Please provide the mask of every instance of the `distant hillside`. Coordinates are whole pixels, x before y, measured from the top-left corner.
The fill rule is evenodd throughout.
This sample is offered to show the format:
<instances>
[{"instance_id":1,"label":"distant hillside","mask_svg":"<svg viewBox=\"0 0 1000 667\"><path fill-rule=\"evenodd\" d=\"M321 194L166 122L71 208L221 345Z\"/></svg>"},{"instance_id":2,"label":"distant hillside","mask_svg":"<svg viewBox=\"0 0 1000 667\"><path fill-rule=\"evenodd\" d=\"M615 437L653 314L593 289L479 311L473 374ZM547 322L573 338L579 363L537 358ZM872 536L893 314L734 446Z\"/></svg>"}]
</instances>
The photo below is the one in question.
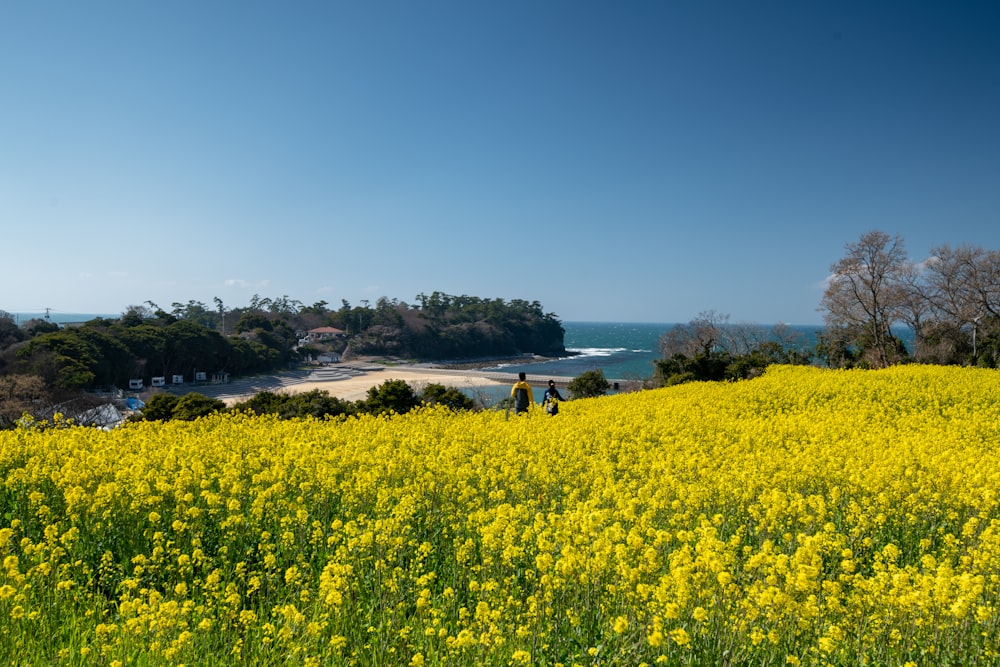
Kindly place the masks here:
<instances>
[{"instance_id":1,"label":"distant hillside","mask_svg":"<svg viewBox=\"0 0 1000 667\"><path fill-rule=\"evenodd\" d=\"M550 356L565 355L563 326L554 314L544 312L539 303L520 300L485 299L466 296L452 296L436 292L429 296L418 295L419 304L412 305L380 299L372 313L372 323L349 341L343 356L386 355L429 360L455 360L490 357L504 357L530 353Z\"/></svg>"}]
</instances>

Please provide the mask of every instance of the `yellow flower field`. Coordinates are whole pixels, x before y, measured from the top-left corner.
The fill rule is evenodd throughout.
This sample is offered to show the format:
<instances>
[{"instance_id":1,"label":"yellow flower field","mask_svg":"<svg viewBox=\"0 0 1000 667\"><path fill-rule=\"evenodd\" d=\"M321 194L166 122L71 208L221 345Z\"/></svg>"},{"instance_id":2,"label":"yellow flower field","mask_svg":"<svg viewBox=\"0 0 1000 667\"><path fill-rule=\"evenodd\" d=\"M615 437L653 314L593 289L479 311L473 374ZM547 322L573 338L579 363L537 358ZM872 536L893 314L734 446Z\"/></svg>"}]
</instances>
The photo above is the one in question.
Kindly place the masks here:
<instances>
[{"instance_id":1,"label":"yellow flower field","mask_svg":"<svg viewBox=\"0 0 1000 667\"><path fill-rule=\"evenodd\" d=\"M700 384L564 403L558 417L422 410L400 417L294 421L231 415L186 422L132 424L112 432L78 428L0 432L0 663L40 665L857 665L1000 665L1000 374L989 370L909 366L877 371L836 371L774 366L760 379L732 384Z\"/></svg>"}]
</instances>

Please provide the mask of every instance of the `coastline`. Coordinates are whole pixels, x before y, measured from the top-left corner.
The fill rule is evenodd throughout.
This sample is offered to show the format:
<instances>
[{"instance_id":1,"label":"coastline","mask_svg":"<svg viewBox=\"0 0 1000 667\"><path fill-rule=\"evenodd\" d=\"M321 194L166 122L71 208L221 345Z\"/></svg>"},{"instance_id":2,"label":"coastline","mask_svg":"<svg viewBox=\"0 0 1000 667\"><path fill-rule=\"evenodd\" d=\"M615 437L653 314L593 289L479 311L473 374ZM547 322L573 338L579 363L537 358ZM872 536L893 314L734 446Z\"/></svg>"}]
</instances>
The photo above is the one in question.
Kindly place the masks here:
<instances>
[{"instance_id":1,"label":"coastline","mask_svg":"<svg viewBox=\"0 0 1000 667\"><path fill-rule=\"evenodd\" d=\"M450 361L416 362L408 364L413 367L446 369L451 370L473 370L482 371L487 368L509 365L526 365L543 363L557 360L563 358L570 358L578 354L569 351L564 357L554 357L529 354L510 357L491 357L472 360Z\"/></svg>"},{"instance_id":2,"label":"coastline","mask_svg":"<svg viewBox=\"0 0 1000 667\"><path fill-rule=\"evenodd\" d=\"M394 362L390 365L366 361L359 363L345 362L303 371L291 371L236 379L229 383L216 385L189 385L171 390L180 393L197 392L222 401L228 406L244 401L261 392L298 394L320 389L341 400L358 401L367 398L368 390L390 380L404 380L419 393L428 384L436 383L449 387L472 390L478 387L492 387L512 384L515 374L482 370L478 367L460 368Z\"/></svg>"},{"instance_id":3,"label":"coastline","mask_svg":"<svg viewBox=\"0 0 1000 667\"><path fill-rule=\"evenodd\" d=\"M475 394L477 389L510 386L517 380L517 371L504 366L531 366L578 356L577 352L571 352L565 357L553 357L531 354L463 360L415 361L383 356L364 356L325 365L237 378L226 384L187 384L164 389L177 395L196 392L223 401L228 407L251 398L261 392L296 394L317 390L326 391L333 397L354 402L366 399L370 389L390 380L403 380L419 393L429 384L435 383ZM529 381L540 382L542 377L554 380L562 388L574 377L552 372L539 373L536 378L528 369ZM140 396L145 400L158 390Z\"/></svg>"}]
</instances>

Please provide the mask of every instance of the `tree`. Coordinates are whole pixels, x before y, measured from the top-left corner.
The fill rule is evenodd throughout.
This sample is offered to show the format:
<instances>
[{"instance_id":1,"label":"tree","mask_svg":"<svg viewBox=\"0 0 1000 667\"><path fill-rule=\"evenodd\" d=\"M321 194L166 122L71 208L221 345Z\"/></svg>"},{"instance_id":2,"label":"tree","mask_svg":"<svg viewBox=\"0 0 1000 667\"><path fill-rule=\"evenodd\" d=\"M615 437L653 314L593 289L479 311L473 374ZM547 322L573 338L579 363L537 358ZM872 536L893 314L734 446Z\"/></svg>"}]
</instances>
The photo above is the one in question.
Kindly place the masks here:
<instances>
[{"instance_id":1,"label":"tree","mask_svg":"<svg viewBox=\"0 0 1000 667\"><path fill-rule=\"evenodd\" d=\"M183 304L175 302L171 304L171 313L174 318L186 320L193 322L210 329L215 329L221 318L221 311L217 313L209 308L205 303L193 300L189 300L187 304Z\"/></svg>"},{"instance_id":2,"label":"tree","mask_svg":"<svg viewBox=\"0 0 1000 667\"><path fill-rule=\"evenodd\" d=\"M265 331L271 331L273 328L272 322L266 317L259 312L249 311L242 314L237 323L235 329L237 333L251 332L258 329Z\"/></svg>"},{"instance_id":3,"label":"tree","mask_svg":"<svg viewBox=\"0 0 1000 667\"><path fill-rule=\"evenodd\" d=\"M1000 364L1000 317L990 316L974 323L972 353L971 357L977 366L995 368Z\"/></svg>"},{"instance_id":4,"label":"tree","mask_svg":"<svg viewBox=\"0 0 1000 667\"><path fill-rule=\"evenodd\" d=\"M190 421L221 411L225 409L225 403L220 400L208 397L202 394L195 392L181 396L174 407L173 414L173 418L181 420Z\"/></svg>"},{"instance_id":5,"label":"tree","mask_svg":"<svg viewBox=\"0 0 1000 667\"><path fill-rule=\"evenodd\" d=\"M459 390L454 388L448 388L443 385L436 383L430 383L424 389L420 396L420 398L425 405L443 405L453 410L470 410L474 408L475 404L472 398L468 397Z\"/></svg>"},{"instance_id":6,"label":"tree","mask_svg":"<svg viewBox=\"0 0 1000 667\"><path fill-rule=\"evenodd\" d=\"M727 374L734 365L734 357L721 349L700 350L691 357L678 353L667 359L659 359L654 361L654 378L657 385L669 386L692 381L720 381L732 378Z\"/></svg>"},{"instance_id":7,"label":"tree","mask_svg":"<svg viewBox=\"0 0 1000 667\"><path fill-rule=\"evenodd\" d=\"M168 421L172 419L191 421L225 409L225 403L220 400L208 397L196 392L192 392L179 397L168 393L158 393L149 398L141 412L141 420L150 421Z\"/></svg>"},{"instance_id":8,"label":"tree","mask_svg":"<svg viewBox=\"0 0 1000 667\"><path fill-rule=\"evenodd\" d=\"M1000 317L1000 252L986 250L977 246L964 245L957 248L942 245L932 249L932 258L925 263L925 273L926 298L938 313L946 315L959 324L968 324L979 318L990 316Z\"/></svg>"},{"instance_id":9,"label":"tree","mask_svg":"<svg viewBox=\"0 0 1000 667\"><path fill-rule=\"evenodd\" d=\"M323 315L330 311L326 307L329 303L324 300L320 300L309 306L301 307L300 314Z\"/></svg>"},{"instance_id":10,"label":"tree","mask_svg":"<svg viewBox=\"0 0 1000 667\"><path fill-rule=\"evenodd\" d=\"M329 416L352 415L356 413L356 406L351 402L330 395L328 391L316 389L298 394L280 394L272 392L259 392L246 401L235 404L232 408L233 411L249 411L255 414L274 414L283 419L310 417L321 418Z\"/></svg>"},{"instance_id":11,"label":"tree","mask_svg":"<svg viewBox=\"0 0 1000 667\"><path fill-rule=\"evenodd\" d=\"M700 313L686 325L677 325L662 335L659 341L659 352L665 358L671 358L678 354L687 357L693 357L700 353L708 353L717 350L722 343L725 328L729 319L729 315L710 310Z\"/></svg>"},{"instance_id":12,"label":"tree","mask_svg":"<svg viewBox=\"0 0 1000 667\"><path fill-rule=\"evenodd\" d=\"M748 379L760 375L767 366L774 364L808 364L812 357L802 349L802 337L786 325L779 323L770 328L750 323L728 324L729 315L710 310L701 313L686 325L676 325L660 337L659 346L663 358L654 360L654 386L669 386L692 381L715 381Z\"/></svg>"},{"instance_id":13,"label":"tree","mask_svg":"<svg viewBox=\"0 0 1000 667\"><path fill-rule=\"evenodd\" d=\"M35 413L41 408L47 407L50 401L49 391L40 377L32 375L9 374L11 375L0 375L0 429L12 428L24 413Z\"/></svg>"},{"instance_id":14,"label":"tree","mask_svg":"<svg viewBox=\"0 0 1000 667\"><path fill-rule=\"evenodd\" d=\"M601 369L592 370L586 371L569 382L567 386L570 393L573 398L584 398L602 396L612 387L606 379Z\"/></svg>"},{"instance_id":15,"label":"tree","mask_svg":"<svg viewBox=\"0 0 1000 667\"><path fill-rule=\"evenodd\" d=\"M17 324L14 317L5 311L0 310L0 350L23 340L27 335Z\"/></svg>"},{"instance_id":16,"label":"tree","mask_svg":"<svg viewBox=\"0 0 1000 667\"><path fill-rule=\"evenodd\" d=\"M35 337L24 347L17 350L17 357L29 373L40 376L48 386L70 391L81 390L93 386L97 376L93 369L98 366L100 352L92 343L81 336L73 329L65 329Z\"/></svg>"},{"instance_id":17,"label":"tree","mask_svg":"<svg viewBox=\"0 0 1000 667\"><path fill-rule=\"evenodd\" d=\"M892 324L901 318L907 295L907 280L914 268L906 257L902 237L891 237L880 231L871 231L862 235L858 242L845 244L847 255L831 266L831 275L821 303L821 310L825 310L824 318L828 327L848 332L854 345L864 350L866 361L873 367L882 368L898 360L897 342L891 332Z\"/></svg>"},{"instance_id":18,"label":"tree","mask_svg":"<svg viewBox=\"0 0 1000 667\"><path fill-rule=\"evenodd\" d=\"M919 363L945 364L961 364L977 353L973 348L973 337L960 325L949 319L933 319L922 323L916 331L915 340L916 344L915 358Z\"/></svg>"},{"instance_id":19,"label":"tree","mask_svg":"<svg viewBox=\"0 0 1000 667\"><path fill-rule=\"evenodd\" d=\"M364 411L374 414L385 414L389 413L404 414L419 405L419 399L410 385L403 380L390 379L378 386L370 388L362 407Z\"/></svg>"},{"instance_id":20,"label":"tree","mask_svg":"<svg viewBox=\"0 0 1000 667\"><path fill-rule=\"evenodd\" d=\"M986 250L977 246L964 245L957 248L942 245L933 249L931 256L923 265L922 281L914 287L915 300L923 306L924 321L909 320L916 334L921 360L943 363L959 363L971 357L974 364L979 362L980 347L977 338L987 339L1000 333L992 328L1000 317L1000 252Z\"/></svg>"},{"instance_id":21,"label":"tree","mask_svg":"<svg viewBox=\"0 0 1000 667\"><path fill-rule=\"evenodd\" d=\"M305 417L309 416L319 418L344 415L348 416L356 414L357 408L354 403L331 395L326 390L311 390L311 391L293 395L289 397L289 402L296 407L296 417Z\"/></svg>"},{"instance_id":22,"label":"tree","mask_svg":"<svg viewBox=\"0 0 1000 667\"><path fill-rule=\"evenodd\" d=\"M128 305L119 320L120 324L128 327L141 325L144 321L153 319L155 317L154 313L148 306L142 305Z\"/></svg>"},{"instance_id":23,"label":"tree","mask_svg":"<svg viewBox=\"0 0 1000 667\"><path fill-rule=\"evenodd\" d=\"M164 367L168 373L179 373L191 378L197 370L208 371L220 370L224 368L224 363L231 349L226 340L217 331L208 329L196 323L186 320L179 320L171 323L165 327L164 352L165 358Z\"/></svg>"},{"instance_id":24,"label":"tree","mask_svg":"<svg viewBox=\"0 0 1000 667\"><path fill-rule=\"evenodd\" d=\"M141 419L145 421L168 421L173 418L175 408L179 400L179 397L168 393L157 393L150 397L141 411Z\"/></svg>"},{"instance_id":25,"label":"tree","mask_svg":"<svg viewBox=\"0 0 1000 667\"><path fill-rule=\"evenodd\" d=\"M93 361L90 368L94 375L93 386L113 387L118 386L126 386L136 365L136 358L115 334L111 327L106 326L110 321L103 321L99 326L94 323L77 328L68 330L91 345L94 352Z\"/></svg>"},{"instance_id":26,"label":"tree","mask_svg":"<svg viewBox=\"0 0 1000 667\"><path fill-rule=\"evenodd\" d=\"M165 365L166 328L143 322L133 326L127 326L124 318L120 323L111 327L117 337L129 350L136 361L131 377L146 378L155 375L166 376L169 371Z\"/></svg>"},{"instance_id":27,"label":"tree","mask_svg":"<svg viewBox=\"0 0 1000 667\"><path fill-rule=\"evenodd\" d=\"M294 299L290 299L287 295L283 295L282 297L270 300L268 307L270 313L278 315L293 315L298 313L302 306L301 302Z\"/></svg>"},{"instance_id":28,"label":"tree","mask_svg":"<svg viewBox=\"0 0 1000 667\"><path fill-rule=\"evenodd\" d=\"M818 332L817 341L814 352L818 360L829 368L851 368L856 366L860 359L860 352L853 348L850 342L850 334L846 329L828 326L824 331Z\"/></svg>"},{"instance_id":29,"label":"tree","mask_svg":"<svg viewBox=\"0 0 1000 667\"><path fill-rule=\"evenodd\" d=\"M221 298L217 297L213 297L213 302L215 303L219 319L219 329L224 337L226 334L226 324L225 317L226 311L224 303Z\"/></svg>"},{"instance_id":30,"label":"tree","mask_svg":"<svg viewBox=\"0 0 1000 667\"><path fill-rule=\"evenodd\" d=\"M38 318L33 318L24 323L23 327L30 338L44 334L59 331L60 327L57 323Z\"/></svg>"}]
</instances>

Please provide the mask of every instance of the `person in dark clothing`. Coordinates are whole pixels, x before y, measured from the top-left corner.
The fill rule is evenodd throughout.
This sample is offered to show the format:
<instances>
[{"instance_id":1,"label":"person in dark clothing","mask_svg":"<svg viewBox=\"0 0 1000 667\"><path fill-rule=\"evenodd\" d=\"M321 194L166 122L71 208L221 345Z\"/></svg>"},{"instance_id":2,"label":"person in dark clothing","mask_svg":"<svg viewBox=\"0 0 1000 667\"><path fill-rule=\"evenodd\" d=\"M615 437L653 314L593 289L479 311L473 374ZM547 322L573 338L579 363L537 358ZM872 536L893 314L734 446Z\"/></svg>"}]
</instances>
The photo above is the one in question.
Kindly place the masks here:
<instances>
[{"instance_id":1,"label":"person in dark clothing","mask_svg":"<svg viewBox=\"0 0 1000 667\"><path fill-rule=\"evenodd\" d=\"M546 412L550 415L554 415L558 413L559 408L558 403L564 400L556 387L554 380L549 380L548 387L544 393L542 403L544 405Z\"/></svg>"},{"instance_id":2,"label":"person in dark clothing","mask_svg":"<svg viewBox=\"0 0 1000 667\"><path fill-rule=\"evenodd\" d=\"M530 385L526 380L526 376L525 372L519 372L518 376L519 378L518 382L513 385L511 392L511 396L514 402L515 414L525 413L534 402L532 389Z\"/></svg>"}]
</instances>

